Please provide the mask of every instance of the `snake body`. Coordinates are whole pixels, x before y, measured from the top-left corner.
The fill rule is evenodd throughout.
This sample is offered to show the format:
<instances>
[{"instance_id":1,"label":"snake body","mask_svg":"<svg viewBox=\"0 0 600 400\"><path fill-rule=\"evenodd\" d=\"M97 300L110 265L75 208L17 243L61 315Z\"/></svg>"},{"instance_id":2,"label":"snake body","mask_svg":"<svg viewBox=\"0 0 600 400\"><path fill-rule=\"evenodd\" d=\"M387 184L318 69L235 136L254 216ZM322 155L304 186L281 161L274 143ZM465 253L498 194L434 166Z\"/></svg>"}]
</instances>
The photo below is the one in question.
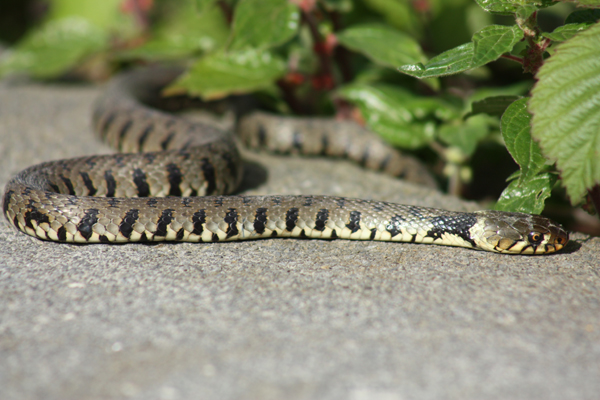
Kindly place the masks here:
<instances>
[{"instance_id":1,"label":"snake body","mask_svg":"<svg viewBox=\"0 0 600 400\"><path fill-rule=\"evenodd\" d=\"M22 232L42 239L62 242L99 243L174 241L211 242L280 237L374 240L440 244L506 253L533 254L551 253L560 250L568 242L568 235L559 225L544 217L519 213L488 211L465 213L385 202L324 196L232 196L242 177L242 163L234 135L209 125L191 121L147 106L156 103L157 93L181 71L162 68L130 72L113 79L96 103L93 115L95 133L124 154L85 157L44 163L22 170L6 186L2 206L6 219ZM368 167L430 186L433 180L413 158L404 158L374 135L357 125L332 121L277 117L262 113L252 113L240 118L236 130L246 145L265 147L273 151L348 157Z\"/></svg>"}]
</instances>

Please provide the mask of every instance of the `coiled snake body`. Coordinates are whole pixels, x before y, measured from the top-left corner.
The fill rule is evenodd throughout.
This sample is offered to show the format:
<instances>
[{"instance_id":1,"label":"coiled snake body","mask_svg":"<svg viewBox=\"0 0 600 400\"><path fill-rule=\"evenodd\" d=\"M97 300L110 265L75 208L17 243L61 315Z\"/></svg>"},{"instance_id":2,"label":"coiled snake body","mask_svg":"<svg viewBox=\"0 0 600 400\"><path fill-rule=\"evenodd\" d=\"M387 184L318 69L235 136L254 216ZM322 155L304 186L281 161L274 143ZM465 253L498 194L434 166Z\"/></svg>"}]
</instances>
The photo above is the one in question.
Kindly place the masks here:
<instances>
[{"instance_id":1,"label":"coiled snake body","mask_svg":"<svg viewBox=\"0 0 600 400\"><path fill-rule=\"evenodd\" d=\"M148 69L125 74L113 80L96 104L93 117L95 130L102 138L125 154L87 157L43 163L22 171L7 184L3 200L3 212L10 223L27 234L43 239L63 242L94 243L173 241L208 242L278 237L332 238L430 243L465 247L504 253L541 254L560 250L568 240L568 235L559 225L541 216L491 211L467 213L373 201L324 196L226 196L237 188L242 175L240 157L233 134L151 108L145 104L155 102L156 93L180 72L175 69ZM349 157L369 167L425 184L431 184L431 179L412 158L403 158L379 139L355 124L274 117L259 112L240 118L237 130L248 145L266 147L272 150Z\"/></svg>"}]
</instances>

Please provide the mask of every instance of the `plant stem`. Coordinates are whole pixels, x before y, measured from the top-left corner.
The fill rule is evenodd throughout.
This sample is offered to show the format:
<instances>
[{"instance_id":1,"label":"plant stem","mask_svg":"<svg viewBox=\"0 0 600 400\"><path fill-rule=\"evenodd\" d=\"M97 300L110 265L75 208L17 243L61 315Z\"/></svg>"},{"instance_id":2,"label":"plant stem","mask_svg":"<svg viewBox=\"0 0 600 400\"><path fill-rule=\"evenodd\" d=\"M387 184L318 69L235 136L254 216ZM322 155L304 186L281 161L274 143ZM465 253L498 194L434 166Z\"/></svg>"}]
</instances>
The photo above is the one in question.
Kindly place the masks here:
<instances>
[{"instance_id":1,"label":"plant stem","mask_svg":"<svg viewBox=\"0 0 600 400\"><path fill-rule=\"evenodd\" d=\"M333 71L331 55L325 51L325 42L318 29L318 25L313 13L302 11L302 19L308 26L313 38L315 52L319 59L320 64L319 69L315 77L320 78L324 77L331 80L334 87L335 83L333 80Z\"/></svg>"},{"instance_id":2,"label":"plant stem","mask_svg":"<svg viewBox=\"0 0 600 400\"><path fill-rule=\"evenodd\" d=\"M525 63L524 62L524 59L520 57L509 54L504 54L500 57L503 58L504 58L515 61L521 64Z\"/></svg>"},{"instance_id":3,"label":"plant stem","mask_svg":"<svg viewBox=\"0 0 600 400\"><path fill-rule=\"evenodd\" d=\"M353 80L354 75L350 66L350 54L348 50L344 47L340 46L336 46L334 53L334 58L342 76L342 78L345 83L350 82ZM340 14L337 12L330 12L329 14L333 25L334 31L337 32L343 29L341 22Z\"/></svg>"}]
</instances>

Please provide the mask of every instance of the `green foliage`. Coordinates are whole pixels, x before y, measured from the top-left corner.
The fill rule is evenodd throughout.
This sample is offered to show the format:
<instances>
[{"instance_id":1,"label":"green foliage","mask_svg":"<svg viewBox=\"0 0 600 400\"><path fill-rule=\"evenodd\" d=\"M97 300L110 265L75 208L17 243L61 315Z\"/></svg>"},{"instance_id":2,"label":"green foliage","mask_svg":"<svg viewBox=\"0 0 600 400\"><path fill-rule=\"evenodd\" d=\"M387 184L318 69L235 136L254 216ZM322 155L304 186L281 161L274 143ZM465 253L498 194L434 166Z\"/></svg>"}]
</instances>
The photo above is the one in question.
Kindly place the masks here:
<instances>
[{"instance_id":1,"label":"green foliage","mask_svg":"<svg viewBox=\"0 0 600 400\"><path fill-rule=\"evenodd\" d=\"M83 60L86 56L105 49L108 44L108 37L104 32L83 18L77 17L69 17L49 22L39 29L29 33L26 38L22 40L18 48L7 57L0 61L0 76L13 72L25 72L38 77L52 77L64 72Z\"/></svg>"},{"instance_id":2,"label":"green foliage","mask_svg":"<svg viewBox=\"0 0 600 400\"><path fill-rule=\"evenodd\" d=\"M540 9L562 13L552 0L446 0L424 1L400 0L331 0L301 1L275 0L157 0L153 2L137 0L49 0L51 10L45 21L0 59L0 75L21 71L45 78L62 75L90 59L103 63L108 71L135 61L185 61L190 68L168 89L212 99L234 94L261 92L271 107L300 114L337 112L341 115L357 115L347 108L358 110L365 124L393 144L406 149L428 148L439 156L438 165L459 194L461 186L467 184L471 159L483 141L503 142L521 170L511 175L496 207L500 209L540 213L558 178L575 204L581 201L589 189L600 183L600 144L597 133L600 126L600 14L598 0L575 0L582 9L562 16L564 24L544 33L537 22ZM523 79L509 86L503 76L510 62L521 63L524 73L534 73L539 80L532 92L532 75L523 75ZM449 49L434 55L423 49ZM503 58L492 69L487 65ZM494 87L490 82L505 82Z\"/></svg>"},{"instance_id":3,"label":"green foliage","mask_svg":"<svg viewBox=\"0 0 600 400\"><path fill-rule=\"evenodd\" d=\"M531 107L534 114L532 134L540 143L545 155L551 160L556 162L561 174L562 181L573 203L581 202L589 189L600 183L600 105L600 22L557 46L554 56L547 60L540 70L538 76L539 80L532 92Z\"/></svg>"},{"instance_id":4,"label":"green foliage","mask_svg":"<svg viewBox=\"0 0 600 400\"><path fill-rule=\"evenodd\" d=\"M381 24L366 24L362 25L356 25L339 33L336 35L339 42L346 47L362 54L366 56L377 64L389 67L395 67L405 64L424 61L425 57L419 44L410 36L387 25Z\"/></svg>"}]
</instances>

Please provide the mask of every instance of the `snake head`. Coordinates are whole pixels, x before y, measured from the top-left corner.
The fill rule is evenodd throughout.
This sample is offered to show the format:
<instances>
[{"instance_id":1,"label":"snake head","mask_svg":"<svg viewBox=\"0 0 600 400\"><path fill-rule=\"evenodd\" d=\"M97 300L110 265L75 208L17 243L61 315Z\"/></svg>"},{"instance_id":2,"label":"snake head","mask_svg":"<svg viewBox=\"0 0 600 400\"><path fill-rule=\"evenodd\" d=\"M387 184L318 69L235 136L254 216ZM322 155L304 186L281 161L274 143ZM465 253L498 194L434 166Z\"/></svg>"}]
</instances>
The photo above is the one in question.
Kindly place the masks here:
<instances>
[{"instance_id":1,"label":"snake head","mask_svg":"<svg viewBox=\"0 0 600 400\"><path fill-rule=\"evenodd\" d=\"M542 216L512 212L490 211L485 211L477 213L483 222L477 229L480 233L479 246L488 250L496 252L514 254L547 254L561 250L567 243L569 239L568 233L558 224L549 219Z\"/></svg>"}]
</instances>

